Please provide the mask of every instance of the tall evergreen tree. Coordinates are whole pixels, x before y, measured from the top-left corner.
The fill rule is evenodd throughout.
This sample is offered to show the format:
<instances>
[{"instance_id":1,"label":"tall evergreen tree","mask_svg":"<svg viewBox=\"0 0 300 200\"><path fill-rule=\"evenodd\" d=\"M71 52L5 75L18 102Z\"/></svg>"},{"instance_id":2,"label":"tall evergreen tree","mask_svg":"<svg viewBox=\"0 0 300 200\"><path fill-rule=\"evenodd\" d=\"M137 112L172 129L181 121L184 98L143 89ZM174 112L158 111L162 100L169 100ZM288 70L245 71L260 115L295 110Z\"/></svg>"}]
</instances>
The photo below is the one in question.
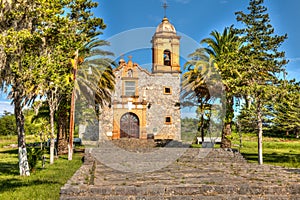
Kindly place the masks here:
<instances>
[{"instance_id":1,"label":"tall evergreen tree","mask_svg":"<svg viewBox=\"0 0 300 200\"><path fill-rule=\"evenodd\" d=\"M274 106L274 121L273 119L275 129L286 133L288 136L290 132L294 132L297 138L299 137L300 125L300 83L296 83L292 80L284 84L284 87L280 88L283 90L286 90L285 94L281 95L280 96Z\"/></svg>"},{"instance_id":2,"label":"tall evergreen tree","mask_svg":"<svg viewBox=\"0 0 300 200\"><path fill-rule=\"evenodd\" d=\"M245 13L241 11L235 13L237 17L237 21L242 23L245 27L235 30L239 33L244 44L240 50L240 73L242 76L242 86L240 92L247 96L251 97L255 101L257 117L258 143L258 160L259 164L263 164L262 145L263 126L262 115L262 109L266 103L274 98L274 94L279 91L276 86L278 83L278 75L285 71L284 67L287 63L285 56L285 52L279 50L280 45L282 44L287 37L287 35L279 36L274 34L274 29L270 23L269 16L267 12L267 8L263 5L264 0L250 0L248 9L250 13Z\"/></svg>"}]
</instances>

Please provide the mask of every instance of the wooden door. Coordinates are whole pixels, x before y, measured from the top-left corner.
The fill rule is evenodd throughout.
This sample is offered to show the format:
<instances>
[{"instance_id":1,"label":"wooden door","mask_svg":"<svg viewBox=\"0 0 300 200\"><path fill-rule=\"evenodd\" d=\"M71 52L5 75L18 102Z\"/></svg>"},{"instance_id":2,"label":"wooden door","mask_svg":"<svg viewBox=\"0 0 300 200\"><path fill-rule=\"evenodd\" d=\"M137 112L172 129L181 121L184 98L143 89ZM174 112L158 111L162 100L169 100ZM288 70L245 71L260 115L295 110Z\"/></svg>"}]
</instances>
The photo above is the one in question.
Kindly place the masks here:
<instances>
[{"instance_id":1,"label":"wooden door","mask_svg":"<svg viewBox=\"0 0 300 200\"><path fill-rule=\"evenodd\" d=\"M133 113L129 113L131 112L125 114L121 117L120 124L120 137L123 138L125 137L130 138L139 138L139 120L137 116Z\"/></svg>"}]
</instances>

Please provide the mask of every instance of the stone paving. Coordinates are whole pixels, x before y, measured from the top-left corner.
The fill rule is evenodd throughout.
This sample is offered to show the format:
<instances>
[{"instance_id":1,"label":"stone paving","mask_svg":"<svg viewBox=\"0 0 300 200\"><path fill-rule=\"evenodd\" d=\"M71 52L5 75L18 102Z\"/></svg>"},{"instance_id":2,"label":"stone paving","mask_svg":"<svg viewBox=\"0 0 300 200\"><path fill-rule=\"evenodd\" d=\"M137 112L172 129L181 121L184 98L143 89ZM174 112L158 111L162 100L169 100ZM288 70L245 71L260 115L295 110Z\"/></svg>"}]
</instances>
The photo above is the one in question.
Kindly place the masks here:
<instances>
[{"instance_id":1,"label":"stone paving","mask_svg":"<svg viewBox=\"0 0 300 200\"><path fill-rule=\"evenodd\" d=\"M300 169L293 169L278 167L267 165L260 165L247 163L239 153L230 149L196 149L174 146L153 149L148 152L136 150L132 152L116 146L112 149L111 144L103 143L100 148L86 149L85 161L82 166L67 183L61 189L61 199L89 199L134 200L141 199L150 200L171 199L178 200L185 199L189 200L196 199L300 199ZM104 157L111 157L105 160Z\"/></svg>"}]
</instances>

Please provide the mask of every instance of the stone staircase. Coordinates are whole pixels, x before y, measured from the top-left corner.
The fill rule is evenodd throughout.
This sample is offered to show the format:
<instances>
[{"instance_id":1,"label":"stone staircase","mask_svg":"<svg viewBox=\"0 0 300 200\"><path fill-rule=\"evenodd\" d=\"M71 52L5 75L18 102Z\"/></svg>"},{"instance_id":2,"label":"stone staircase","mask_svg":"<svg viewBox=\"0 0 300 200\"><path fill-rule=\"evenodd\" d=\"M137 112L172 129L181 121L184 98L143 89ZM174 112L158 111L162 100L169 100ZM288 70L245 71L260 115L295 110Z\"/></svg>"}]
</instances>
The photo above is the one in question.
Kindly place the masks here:
<instances>
[{"instance_id":1,"label":"stone staircase","mask_svg":"<svg viewBox=\"0 0 300 200\"><path fill-rule=\"evenodd\" d=\"M230 149L196 149L179 147L163 148L155 148L149 152L137 151L140 153L132 152L129 153L123 149L110 149L108 144L102 144L103 148L93 149L86 149L85 163L82 166L67 183L61 189L61 194L60 199L98 199L121 200L151 200L170 199L174 200L209 199L300 199L300 169L291 169L266 165L258 166L260 165L247 163L243 157L237 152ZM129 172L120 166L132 166L132 164L140 165L139 172ZM147 168L147 166L159 166L159 164L166 164L165 166L152 171ZM101 155L110 156L115 159L102 161ZM146 159L139 162L135 159L140 159L136 154ZM163 157L155 157L155 154L163 154ZM108 167L112 163L117 163L121 163ZM173 156L177 154L177 158Z\"/></svg>"},{"instance_id":2,"label":"stone staircase","mask_svg":"<svg viewBox=\"0 0 300 200\"><path fill-rule=\"evenodd\" d=\"M157 143L152 139L142 140L134 138L121 138L123 139L113 140L111 141L113 144L127 151L138 152L148 152L154 150L154 146L155 148L157 145Z\"/></svg>"}]
</instances>

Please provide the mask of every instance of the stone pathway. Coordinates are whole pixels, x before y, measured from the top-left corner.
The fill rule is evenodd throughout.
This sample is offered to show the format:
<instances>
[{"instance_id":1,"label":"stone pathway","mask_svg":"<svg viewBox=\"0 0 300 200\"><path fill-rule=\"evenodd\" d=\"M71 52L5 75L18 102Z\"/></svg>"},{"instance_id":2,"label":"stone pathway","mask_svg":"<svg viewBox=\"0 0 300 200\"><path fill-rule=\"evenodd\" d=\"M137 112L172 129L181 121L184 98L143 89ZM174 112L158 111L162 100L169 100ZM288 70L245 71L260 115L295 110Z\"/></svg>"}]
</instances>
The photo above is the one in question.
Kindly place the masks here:
<instances>
[{"instance_id":1,"label":"stone pathway","mask_svg":"<svg viewBox=\"0 0 300 200\"><path fill-rule=\"evenodd\" d=\"M207 199L295 199L300 199L300 169L291 169L266 165L258 166L260 165L247 163L239 153L231 150L217 149L195 149L180 147L157 148L148 152L131 152L116 148L110 149L111 146L107 144L101 144L102 148L86 149L85 163L82 166L67 183L61 189L61 199L86 199L133 200L142 199L149 200L172 199L176 200ZM102 157L110 157L110 159L103 160ZM164 155L155 157L155 153Z\"/></svg>"}]
</instances>

